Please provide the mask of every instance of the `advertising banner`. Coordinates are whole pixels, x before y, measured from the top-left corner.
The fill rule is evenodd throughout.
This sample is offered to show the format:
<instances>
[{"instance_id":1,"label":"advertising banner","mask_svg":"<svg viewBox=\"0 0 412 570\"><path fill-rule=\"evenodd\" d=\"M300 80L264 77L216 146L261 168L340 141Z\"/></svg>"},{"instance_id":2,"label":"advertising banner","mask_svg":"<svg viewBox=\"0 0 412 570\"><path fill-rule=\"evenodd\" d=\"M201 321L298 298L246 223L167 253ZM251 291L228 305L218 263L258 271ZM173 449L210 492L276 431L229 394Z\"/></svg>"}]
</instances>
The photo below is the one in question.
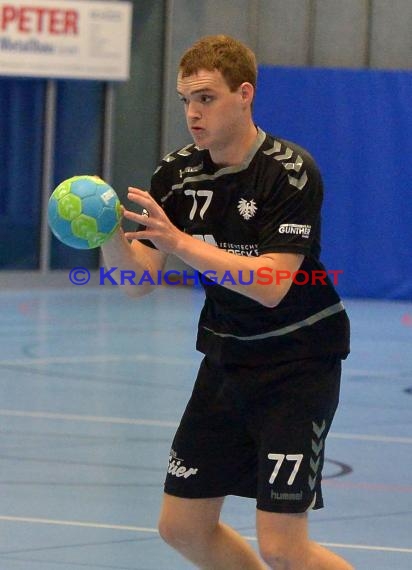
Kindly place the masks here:
<instances>
[{"instance_id":1,"label":"advertising banner","mask_svg":"<svg viewBox=\"0 0 412 570\"><path fill-rule=\"evenodd\" d=\"M41 0L0 0L0 75L25 77L66 78L109 80L127 80L129 76L130 47L132 16L132 3L124 1Z\"/></svg>"}]
</instances>

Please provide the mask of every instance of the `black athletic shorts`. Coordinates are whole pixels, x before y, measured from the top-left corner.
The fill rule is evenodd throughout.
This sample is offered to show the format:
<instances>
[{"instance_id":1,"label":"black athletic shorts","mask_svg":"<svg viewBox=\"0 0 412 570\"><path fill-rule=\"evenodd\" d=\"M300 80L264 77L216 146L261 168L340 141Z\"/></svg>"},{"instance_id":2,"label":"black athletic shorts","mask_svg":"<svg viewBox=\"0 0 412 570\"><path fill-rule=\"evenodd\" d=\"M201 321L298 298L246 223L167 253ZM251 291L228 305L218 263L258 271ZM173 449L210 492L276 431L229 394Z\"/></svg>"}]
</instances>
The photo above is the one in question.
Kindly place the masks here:
<instances>
[{"instance_id":1,"label":"black athletic shorts","mask_svg":"<svg viewBox=\"0 0 412 570\"><path fill-rule=\"evenodd\" d=\"M323 507L321 483L325 441L338 403L341 371L341 359L331 355L322 359L309 359L259 368L249 368L242 366L217 366L206 357L202 362L191 397L173 441L165 484L166 494L186 498L208 498L234 495L257 498L257 508L268 512L295 513Z\"/></svg>"}]
</instances>

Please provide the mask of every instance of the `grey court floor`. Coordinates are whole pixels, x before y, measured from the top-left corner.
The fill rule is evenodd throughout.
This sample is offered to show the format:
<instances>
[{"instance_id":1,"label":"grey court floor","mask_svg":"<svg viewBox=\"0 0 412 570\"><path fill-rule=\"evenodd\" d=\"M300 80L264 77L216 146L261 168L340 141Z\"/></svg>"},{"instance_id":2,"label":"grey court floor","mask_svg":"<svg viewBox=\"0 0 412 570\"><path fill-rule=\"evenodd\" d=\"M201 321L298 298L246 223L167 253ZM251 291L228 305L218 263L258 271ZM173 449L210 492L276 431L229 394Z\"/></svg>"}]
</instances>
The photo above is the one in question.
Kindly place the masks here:
<instances>
[{"instance_id":1,"label":"grey court floor","mask_svg":"<svg viewBox=\"0 0 412 570\"><path fill-rule=\"evenodd\" d=\"M198 289L168 287L140 300L127 299L117 288L92 286L0 291L0 570L184 570L192 567L162 543L155 530L171 438L190 391L200 357L194 350L194 333L203 295ZM352 354L345 364L341 404L327 444L324 489L327 508L311 514L312 537L348 558L358 570L411 570L412 557L412 303L345 300L352 323ZM256 546L254 526L254 501L229 497L223 517Z\"/></svg>"}]
</instances>

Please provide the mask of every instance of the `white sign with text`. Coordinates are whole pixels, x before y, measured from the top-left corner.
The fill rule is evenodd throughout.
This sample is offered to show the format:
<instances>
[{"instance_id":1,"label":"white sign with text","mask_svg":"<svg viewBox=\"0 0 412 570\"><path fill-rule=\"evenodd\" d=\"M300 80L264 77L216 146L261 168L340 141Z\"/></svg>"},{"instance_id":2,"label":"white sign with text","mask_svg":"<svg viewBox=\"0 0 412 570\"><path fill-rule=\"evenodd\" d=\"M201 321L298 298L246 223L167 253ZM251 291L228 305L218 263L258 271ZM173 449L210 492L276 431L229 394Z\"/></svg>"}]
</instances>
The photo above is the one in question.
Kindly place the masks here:
<instances>
[{"instance_id":1,"label":"white sign with text","mask_svg":"<svg viewBox=\"0 0 412 570\"><path fill-rule=\"evenodd\" d=\"M129 76L132 15L132 2L120 1L47 0L0 0L0 75L9 75L26 77L96 79L101 80L127 80Z\"/></svg>"}]
</instances>

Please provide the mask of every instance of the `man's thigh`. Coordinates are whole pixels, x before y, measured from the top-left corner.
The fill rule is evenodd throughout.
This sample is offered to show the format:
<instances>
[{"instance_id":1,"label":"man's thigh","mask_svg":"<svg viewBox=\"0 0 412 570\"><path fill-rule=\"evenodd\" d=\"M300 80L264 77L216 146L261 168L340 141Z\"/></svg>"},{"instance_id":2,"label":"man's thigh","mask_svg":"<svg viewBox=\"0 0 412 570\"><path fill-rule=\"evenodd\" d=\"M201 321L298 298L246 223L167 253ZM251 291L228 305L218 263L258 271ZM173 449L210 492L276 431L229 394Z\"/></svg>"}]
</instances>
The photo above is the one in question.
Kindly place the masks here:
<instances>
[{"instance_id":1,"label":"man's thigh","mask_svg":"<svg viewBox=\"0 0 412 570\"><path fill-rule=\"evenodd\" d=\"M188 528L195 534L203 530L213 529L218 522L225 497L220 497L204 499L189 499L174 496L164 493L160 517L160 526L164 525L170 527L179 526L179 529Z\"/></svg>"},{"instance_id":2,"label":"man's thigh","mask_svg":"<svg viewBox=\"0 0 412 570\"><path fill-rule=\"evenodd\" d=\"M257 518L256 525L259 548L262 554L270 552L278 552L281 554L295 552L297 556L304 556L309 545L308 526L308 517L306 513L299 513L293 514L268 512L257 509Z\"/></svg>"}]
</instances>

